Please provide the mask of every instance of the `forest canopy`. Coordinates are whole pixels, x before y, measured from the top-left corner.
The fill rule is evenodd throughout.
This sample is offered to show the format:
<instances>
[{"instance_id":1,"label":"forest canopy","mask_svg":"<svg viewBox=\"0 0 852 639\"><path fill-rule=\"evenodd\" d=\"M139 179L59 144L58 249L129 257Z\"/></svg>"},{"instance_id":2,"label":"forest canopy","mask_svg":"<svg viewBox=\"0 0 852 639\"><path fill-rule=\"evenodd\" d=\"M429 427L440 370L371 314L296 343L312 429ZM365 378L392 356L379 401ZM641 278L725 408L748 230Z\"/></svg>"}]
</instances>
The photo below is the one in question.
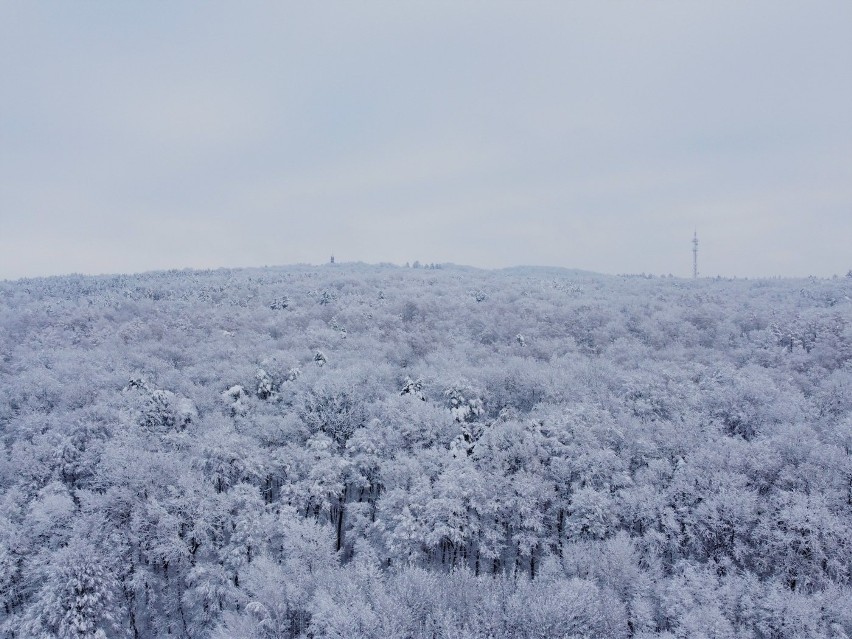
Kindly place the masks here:
<instances>
[{"instance_id":1,"label":"forest canopy","mask_svg":"<svg viewBox=\"0 0 852 639\"><path fill-rule=\"evenodd\" d=\"M117 276L72 276L0 282L0 636L7 638L289 638L682 637L735 638L851 637L852 629L852 278L737 280L606 276L570 270L522 268L490 271L447 265L428 268L338 264L238 270L176 271Z\"/></svg>"}]
</instances>

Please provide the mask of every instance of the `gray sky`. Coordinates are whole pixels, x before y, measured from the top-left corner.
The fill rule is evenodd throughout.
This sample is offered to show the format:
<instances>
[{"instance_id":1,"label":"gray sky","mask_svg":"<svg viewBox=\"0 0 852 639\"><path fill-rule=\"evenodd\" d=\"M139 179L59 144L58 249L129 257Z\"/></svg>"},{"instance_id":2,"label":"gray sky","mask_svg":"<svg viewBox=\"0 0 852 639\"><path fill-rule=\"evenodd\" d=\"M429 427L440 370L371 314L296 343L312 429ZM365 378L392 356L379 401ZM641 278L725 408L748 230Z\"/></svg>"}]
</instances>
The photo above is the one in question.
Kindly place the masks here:
<instances>
[{"instance_id":1,"label":"gray sky","mask_svg":"<svg viewBox=\"0 0 852 639\"><path fill-rule=\"evenodd\" d=\"M852 3L847 0L692 0L516 2L378 2L316 3L230 2L41 2L0 0L0 278L79 272L92 273L325 261L333 251L339 260L454 262L488 267L534 263L612 272L691 273L691 233L699 229L701 271L707 275L831 275L852 269Z\"/></svg>"}]
</instances>

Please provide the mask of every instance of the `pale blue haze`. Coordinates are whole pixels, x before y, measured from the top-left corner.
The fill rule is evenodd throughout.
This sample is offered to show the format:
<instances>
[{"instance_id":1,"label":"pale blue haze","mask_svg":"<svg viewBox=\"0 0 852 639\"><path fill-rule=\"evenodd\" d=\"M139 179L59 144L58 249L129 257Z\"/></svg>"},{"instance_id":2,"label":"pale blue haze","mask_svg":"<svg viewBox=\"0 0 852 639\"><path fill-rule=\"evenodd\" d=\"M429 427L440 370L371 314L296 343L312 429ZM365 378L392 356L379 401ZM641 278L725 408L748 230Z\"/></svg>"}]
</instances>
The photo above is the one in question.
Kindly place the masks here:
<instances>
[{"instance_id":1,"label":"pale blue haze","mask_svg":"<svg viewBox=\"0 0 852 639\"><path fill-rule=\"evenodd\" d=\"M0 279L73 272L127 272L153 269L323 262L332 251L340 260L452 262L491 267L538 263L607 272L691 274L691 233L699 229L703 275L843 275L852 265L852 8L847 0L739 2L691 2L353 3L76 3L4 1L0 7Z\"/></svg>"}]
</instances>

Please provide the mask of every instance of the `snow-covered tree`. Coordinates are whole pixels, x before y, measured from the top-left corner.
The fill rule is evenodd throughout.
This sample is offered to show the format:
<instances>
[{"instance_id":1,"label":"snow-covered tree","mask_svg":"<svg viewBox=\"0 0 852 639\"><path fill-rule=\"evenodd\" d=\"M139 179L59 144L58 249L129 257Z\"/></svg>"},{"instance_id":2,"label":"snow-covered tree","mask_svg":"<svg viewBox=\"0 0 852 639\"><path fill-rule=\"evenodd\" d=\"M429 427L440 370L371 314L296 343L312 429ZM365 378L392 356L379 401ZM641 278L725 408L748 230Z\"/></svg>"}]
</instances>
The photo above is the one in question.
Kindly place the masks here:
<instances>
[{"instance_id":1,"label":"snow-covered tree","mask_svg":"<svg viewBox=\"0 0 852 639\"><path fill-rule=\"evenodd\" d=\"M116 596L118 586L108 567L101 558L100 550L81 539L75 539L72 544L54 552L34 576L40 583L37 593L23 616L19 630L23 637L54 637L58 639L106 639L120 636L121 611L117 609Z\"/></svg>"}]
</instances>

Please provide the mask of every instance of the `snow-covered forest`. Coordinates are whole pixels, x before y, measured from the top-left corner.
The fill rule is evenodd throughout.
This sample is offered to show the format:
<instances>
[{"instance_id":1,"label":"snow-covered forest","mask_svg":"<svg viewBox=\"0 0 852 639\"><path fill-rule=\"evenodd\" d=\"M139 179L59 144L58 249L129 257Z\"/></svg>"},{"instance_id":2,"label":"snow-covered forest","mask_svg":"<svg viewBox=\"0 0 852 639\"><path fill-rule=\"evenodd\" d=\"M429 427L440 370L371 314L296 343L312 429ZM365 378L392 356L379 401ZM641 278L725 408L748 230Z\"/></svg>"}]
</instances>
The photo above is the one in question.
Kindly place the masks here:
<instances>
[{"instance_id":1,"label":"snow-covered forest","mask_svg":"<svg viewBox=\"0 0 852 639\"><path fill-rule=\"evenodd\" d=\"M461 638L631 637L783 638L852 637L852 278L753 281L605 276L557 269L414 268L340 264L261 269L163 272L129 276L63 277L0 282L0 632L3 638Z\"/></svg>"}]
</instances>

